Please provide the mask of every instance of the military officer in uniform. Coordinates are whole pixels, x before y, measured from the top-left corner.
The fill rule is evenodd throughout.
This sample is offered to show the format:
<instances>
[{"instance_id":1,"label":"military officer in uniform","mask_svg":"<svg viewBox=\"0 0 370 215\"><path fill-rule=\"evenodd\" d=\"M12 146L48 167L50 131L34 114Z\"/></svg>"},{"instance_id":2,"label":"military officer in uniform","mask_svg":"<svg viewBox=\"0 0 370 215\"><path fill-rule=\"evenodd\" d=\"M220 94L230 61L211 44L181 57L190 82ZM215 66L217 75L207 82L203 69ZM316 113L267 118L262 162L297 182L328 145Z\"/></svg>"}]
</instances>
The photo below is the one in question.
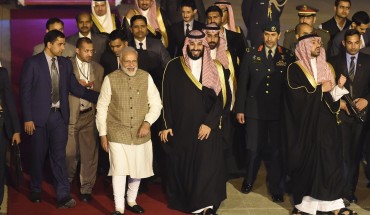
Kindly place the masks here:
<instances>
[{"instance_id":1,"label":"military officer in uniform","mask_svg":"<svg viewBox=\"0 0 370 215\"><path fill-rule=\"evenodd\" d=\"M296 8L297 11L298 9L299 23L307 23L313 27L315 26L313 26L316 21L316 14L319 10L310 6L309 6L305 4L301 5L298 5ZM293 51L295 50L295 47L298 41L295 34L295 29L290 29L285 32L284 37L283 46ZM327 51L328 44L330 39L330 35L328 31L322 29L316 28L314 28L314 32L322 38L322 42L325 49Z\"/></svg>"},{"instance_id":2,"label":"military officer in uniform","mask_svg":"<svg viewBox=\"0 0 370 215\"><path fill-rule=\"evenodd\" d=\"M281 112L280 108L282 99L282 88L285 74L289 65L295 61L295 57L293 52L278 45L278 40L280 36L280 25L276 22L269 22L263 28L263 37L264 43L258 47L247 48L241 64L234 110L237 114L237 121L242 124L245 124L247 156L246 173L242 186L241 192L248 193L252 191L253 186L261 161L263 160L267 170L267 174L268 188L274 202L283 202L283 176L281 164L282 160L279 153L280 141L280 118Z\"/></svg>"}]
</instances>

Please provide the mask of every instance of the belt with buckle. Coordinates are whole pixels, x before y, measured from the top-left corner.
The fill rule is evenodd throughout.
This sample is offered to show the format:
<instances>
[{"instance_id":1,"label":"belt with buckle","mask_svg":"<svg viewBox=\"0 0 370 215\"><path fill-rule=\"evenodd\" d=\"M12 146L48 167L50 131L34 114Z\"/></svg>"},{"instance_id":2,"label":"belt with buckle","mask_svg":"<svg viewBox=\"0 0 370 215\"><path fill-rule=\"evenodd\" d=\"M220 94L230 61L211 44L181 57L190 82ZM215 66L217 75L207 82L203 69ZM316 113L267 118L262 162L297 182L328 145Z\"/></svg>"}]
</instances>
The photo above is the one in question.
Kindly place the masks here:
<instances>
[{"instance_id":1,"label":"belt with buckle","mask_svg":"<svg viewBox=\"0 0 370 215\"><path fill-rule=\"evenodd\" d=\"M85 109L81 111L80 110L80 114L82 114L90 112L92 109L92 107Z\"/></svg>"},{"instance_id":2,"label":"belt with buckle","mask_svg":"<svg viewBox=\"0 0 370 215\"><path fill-rule=\"evenodd\" d=\"M51 111L54 112L59 112L62 110L60 108L56 107L51 107Z\"/></svg>"}]
</instances>

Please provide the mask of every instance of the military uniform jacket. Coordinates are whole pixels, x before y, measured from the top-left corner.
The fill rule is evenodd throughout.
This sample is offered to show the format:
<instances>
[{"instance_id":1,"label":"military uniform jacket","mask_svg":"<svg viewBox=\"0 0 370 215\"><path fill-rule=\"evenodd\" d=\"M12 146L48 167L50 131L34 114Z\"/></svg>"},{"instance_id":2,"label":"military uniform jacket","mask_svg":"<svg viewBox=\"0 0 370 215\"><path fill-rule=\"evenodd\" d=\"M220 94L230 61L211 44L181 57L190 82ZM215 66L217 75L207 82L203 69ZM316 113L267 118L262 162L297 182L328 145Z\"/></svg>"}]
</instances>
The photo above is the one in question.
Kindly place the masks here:
<instances>
[{"instance_id":1,"label":"military uniform jacket","mask_svg":"<svg viewBox=\"0 0 370 215\"><path fill-rule=\"evenodd\" d=\"M280 46L277 46L272 63L268 62L264 46L262 45L257 48L253 47L247 50L243 58L240 69L240 76L238 82L238 87L236 95L235 110L236 113L244 113L247 118L251 118L263 120L279 120L281 113L281 104L282 88L284 79L288 66L295 61L294 53Z\"/></svg>"},{"instance_id":2,"label":"military uniform jacket","mask_svg":"<svg viewBox=\"0 0 370 215\"><path fill-rule=\"evenodd\" d=\"M290 29L285 32L284 37L283 46L286 48L292 50L290 51L294 51L297 43L298 43L298 41L296 37L295 31L294 29ZM316 28L314 28L314 33L321 37L323 46L324 47L327 52L328 50L328 44L330 39L330 35L328 31Z\"/></svg>"}]
</instances>

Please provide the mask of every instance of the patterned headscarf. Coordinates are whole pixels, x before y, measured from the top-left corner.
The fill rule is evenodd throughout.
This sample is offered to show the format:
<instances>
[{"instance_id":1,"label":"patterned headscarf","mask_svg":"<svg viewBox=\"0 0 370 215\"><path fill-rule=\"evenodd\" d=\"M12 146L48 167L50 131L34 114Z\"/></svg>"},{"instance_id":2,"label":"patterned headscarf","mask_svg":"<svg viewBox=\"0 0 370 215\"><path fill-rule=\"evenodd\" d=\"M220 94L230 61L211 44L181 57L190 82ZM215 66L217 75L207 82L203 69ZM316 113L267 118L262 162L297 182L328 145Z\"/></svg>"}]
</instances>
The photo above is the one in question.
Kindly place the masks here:
<instances>
[{"instance_id":1,"label":"patterned headscarf","mask_svg":"<svg viewBox=\"0 0 370 215\"><path fill-rule=\"evenodd\" d=\"M183 55L186 65L191 69L189 58L187 51L187 47L189 46L190 42L196 42L201 41L203 46L204 46L204 50L202 60L202 85L209 88L214 90L217 96L221 90L221 85L220 80L216 66L212 59L210 55L210 49L207 42L205 38L205 34L201 31L197 30L193 30L191 31L190 31L185 40L183 50Z\"/></svg>"},{"instance_id":2,"label":"patterned headscarf","mask_svg":"<svg viewBox=\"0 0 370 215\"><path fill-rule=\"evenodd\" d=\"M219 26L218 26L214 23L210 23L203 28L203 31L206 35L208 31L209 32L214 32L219 33L219 43L217 47L216 48L216 59L223 65L225 69L228 69L229 67L229 61L226 53L227 47L227 43L224 36L223 36Z\"/></svg>"},{"instance_id":3,"label":"patterned headscarf","mask_svg":"<svg viewBox=\"0 0 370 215\"><path fill-rule=\"evenodd\" d=\"M228 10L228 16L229 14L228 20L228 24L230 29L227 29L232 31L235 32L236 32L236 27L235 22L234 15L231 3L229 1L225 0L219 0L217 1L213 4L217 6L220 5L226 5Z\"/></svg>"},{"instance_id":4,"label":"patterned headscarf","mask_svg":"<svg viewBox=\"0 0 370 215\"><path fill-rule=\"evenodd\" d=\"M300 37L298 43L296 47L295 52L296 55L299 60L300 64L304 66L310 73L314 77L311 62L311 53L312 43L311 41L313 38L318 40L318 42L321 42L321 38L318 35L314 34L311 34ZM317 81L318 83L322 83L326 81L331 81L335 86L335 82L334 77L331 71L331 69L326 61L326 55L325 50L322 46L320 49L320 55L316 58L317 60Z\"/></svg>"},{"instance_id":5,"label":"patterned headscarf","mask_svg":"<svg viewBox=\"0 0 370 215\"><path fill-rule=\"evenodd\" d=\"M157 18L157 10L156 1L154 0L152 0L152 5L149 7L147 16L148 24L150 24L151 27L156 30L159 29L159 24ZM139 7L138 2L138 0L135 0L136 10L138 10L139 11L142 16L143 14L143 10Z\"/></svg>"},{"instance_id":6,"label":"patterned headscarf","mask_svg":"<svg viewBox=\"0 0 370 215\"><path fill-rule=\"evenodd\" d=\"M105 1L107 10L105 15L101 16L99 16L96 14L94 9L95 5L98 2L93 0L91 6L92 12L93 14L97 19L101 25L104 29L106 33L110 34L114 29L114 27L112 19L110 7L109 2L108 0ZM102 1L97 1L99 2L104 2Z\"/></svg>"}]
</instances>

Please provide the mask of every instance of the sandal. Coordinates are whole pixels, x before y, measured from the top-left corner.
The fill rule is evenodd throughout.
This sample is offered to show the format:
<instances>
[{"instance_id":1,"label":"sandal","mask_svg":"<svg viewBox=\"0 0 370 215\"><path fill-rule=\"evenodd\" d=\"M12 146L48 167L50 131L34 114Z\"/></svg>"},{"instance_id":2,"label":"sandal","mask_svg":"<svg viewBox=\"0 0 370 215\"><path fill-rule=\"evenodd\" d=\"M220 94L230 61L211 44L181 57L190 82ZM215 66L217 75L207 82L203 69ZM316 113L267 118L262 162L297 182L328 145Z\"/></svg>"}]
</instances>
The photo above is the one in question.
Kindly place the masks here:
<instances>
[{"instance_id":1,"label":"sandal","mask_svg":"<svg viewBox=\"0 0 370 215\"><path fill-rule=\"evenodd\" d=\"M292 215L309 215L309 214L298 210L295 206L292 212Z\"/></svg>"},{"instance_id":2,"label":"sandal","mask_svg":"<svg viewBox=\"0 0 370 215\"><path fill-rule=\"evenodd\" d=\"M354 211L347 208L341 208L338 213L338 215L358 215L358 213ZM347 212L349 213L346 213Z\"/></svg>"}]
</instances>

